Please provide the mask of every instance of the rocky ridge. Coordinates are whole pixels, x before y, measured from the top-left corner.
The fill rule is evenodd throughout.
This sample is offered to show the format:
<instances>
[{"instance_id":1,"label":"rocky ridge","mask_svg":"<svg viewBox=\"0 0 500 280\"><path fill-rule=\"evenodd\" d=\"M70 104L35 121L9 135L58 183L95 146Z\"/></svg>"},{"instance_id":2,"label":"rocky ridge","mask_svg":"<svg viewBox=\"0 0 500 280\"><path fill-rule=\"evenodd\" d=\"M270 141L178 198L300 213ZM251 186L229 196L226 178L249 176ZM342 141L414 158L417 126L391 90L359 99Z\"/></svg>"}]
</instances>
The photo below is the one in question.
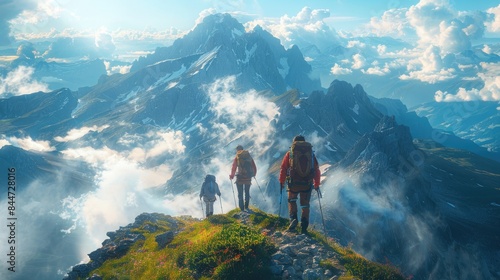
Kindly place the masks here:
<instances>
[{"instance_id":1,"label":"rocky ridge","mask_svg":"<svg viewBox=\"0 0 500 280\"><path fill-rule=\"evenodd\" d=\"M341 256L331 248L319 241L310 234L302 234L265 228L259 228L262 234L269 237L277 250L271 255L270 270L277 279L337 279L341 276L346 274L347 270L340 263ZM109 238L102 243L102 247L88 254L90 262L74 266L70 272L64 277L65 280L74 279L103 279L103 277L95 273L91 275L93 271L101 266L108 260L119 258L127 254L133 244L141 240L145 240L145 236L136 230L140 228L154 234L158 249L166 248L183 230L182 219L193 219L188 217L177 217L156 213L143 213L136 218L134 222L113 232L106 233ZM237 212L231 216L238 222L253 227L251 215L257 212L251 211L249 212ZM157 223L167 223L170 229L166 232L160 228ZM256 210L260 215L260 210ZM328 265L324 265L326 261Z\"/></svg>"}]
</instances>

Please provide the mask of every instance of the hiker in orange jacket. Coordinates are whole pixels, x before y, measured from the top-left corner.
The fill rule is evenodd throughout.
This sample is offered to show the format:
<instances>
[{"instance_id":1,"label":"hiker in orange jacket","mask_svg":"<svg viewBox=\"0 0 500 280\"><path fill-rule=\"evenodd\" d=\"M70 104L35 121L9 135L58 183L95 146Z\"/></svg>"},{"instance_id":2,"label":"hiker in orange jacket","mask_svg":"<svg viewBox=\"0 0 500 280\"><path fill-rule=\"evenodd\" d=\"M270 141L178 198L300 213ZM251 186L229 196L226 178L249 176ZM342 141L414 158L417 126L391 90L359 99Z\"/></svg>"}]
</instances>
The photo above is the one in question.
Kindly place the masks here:
<instances>
[{"instance_id":1,"label":"hiker in orange jacket","mask_svg":"<svg viewBox=\"0 0 500 280\"><path fill-rule=\"evenodd\" d=\"M310 201L312 189L319 190L321 171L320 173L318 162L312 150L312 146L307 142L303 136L299 135L294 137L291 149L285 155L281 164L279 179L281 189L284 188L285 181L288 181L288 205L290 218L291 222L287 230L294 230L298 224L297 209L297 200L300 194L301 218L301 233L307 233L307 228L309 224ZM300 152L298 147L304 146L304 150ZM296 151L294 156L295 149Z\"/></svg>"},{"instance_id":2,"label":"hiker in orange jacket","mask_svg":"<svg viewBox=\"0 0 500 280\"><path fill-rule=\"evenodd\" d=\"M241 145L236 146L236 155L233 161L231 172L229 176L231 181L236 175L237 178L235 183L236 183L238 195L239 207L241 211L248 210L250 197L250 189L252 177L256 176L257 170L255 163L253 159L248 151L243 149ZM243 198L243 196L243 189L245 194Z\"/></svg>"}]
</instances>

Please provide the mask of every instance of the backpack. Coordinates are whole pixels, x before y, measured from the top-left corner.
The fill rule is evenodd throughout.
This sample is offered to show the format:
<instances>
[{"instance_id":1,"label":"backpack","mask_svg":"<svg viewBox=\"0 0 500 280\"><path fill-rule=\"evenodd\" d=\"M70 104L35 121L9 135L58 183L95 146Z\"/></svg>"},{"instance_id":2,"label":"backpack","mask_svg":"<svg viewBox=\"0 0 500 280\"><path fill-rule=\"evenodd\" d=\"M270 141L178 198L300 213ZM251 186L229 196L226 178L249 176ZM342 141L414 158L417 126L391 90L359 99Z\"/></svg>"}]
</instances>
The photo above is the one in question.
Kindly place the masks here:
<instances>
[{"instance_id":1,"label":"backpack","mask_svg":"<svg viewBox=\"0 0 500 280\"><path fill-rule=\"evenodd\" d=\"M206 188L207 193L206 194L207 196L211 196L216 194L216 187L215 189L216 181L216 177L213 175L206 175L204 184Z\"/></svg>"},{"instance_id":2,"label":"backpack","mask_svg":"<svg viewBox=\"0 0 500 280\"><path fill-rule=\"evenodd\" d=\"M303 190L307 190L311 188L312 182L315 172L314 159L314 155L312 150L312 146L309 142L303 141L294 141L290 149L289 157L290 173L289 172L292 187Z\"/></svg>"},{"instance_id":3,"label":"backpack","mask_svg":"<svg viewBox=\"0 0 500 280\"><path fill-rule=\"evenodd\" d=\"M245 150L241 150L239 151L238 151L236 156L237 160L238 170L238 176L240 176L244 178L251 178L255 176L252 161L253 163L253 160L249 152Z\"/></svg>"}]
</instances>

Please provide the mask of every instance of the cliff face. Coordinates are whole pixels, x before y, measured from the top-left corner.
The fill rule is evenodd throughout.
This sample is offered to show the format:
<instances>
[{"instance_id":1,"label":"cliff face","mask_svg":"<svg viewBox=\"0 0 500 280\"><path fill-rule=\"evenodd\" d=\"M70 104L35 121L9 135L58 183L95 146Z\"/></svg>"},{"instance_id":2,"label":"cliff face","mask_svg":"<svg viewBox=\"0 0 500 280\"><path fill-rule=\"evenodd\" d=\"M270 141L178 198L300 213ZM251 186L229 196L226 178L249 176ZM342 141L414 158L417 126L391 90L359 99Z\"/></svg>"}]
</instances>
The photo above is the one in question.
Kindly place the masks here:
<instances>
[{"instance_id":1,"label":"cliff face","mask_svg":"<svg viewBox=\"0 0 500 280\"><path fill-rule=\"evenodd\" d=\"M102 247L89 254L90 262L74 266L64 279L104 279L123 276L138 278L198 279L204 277L216 279L333 279L348 274L381 279L381 271L393 279L405 279L397 272L391 268L370 262L354 255L352 251L341 247L314 232L308 235L282 231L288 222L255 209L249 212L241 212L234 210L225 215L216 215L202 221L188 217L176 217L155 213L144 213L138 216L133 223L107 234L109 238L102 243ZM359 267L349 266L356 261Z\"/></svg>"}]
</instances>

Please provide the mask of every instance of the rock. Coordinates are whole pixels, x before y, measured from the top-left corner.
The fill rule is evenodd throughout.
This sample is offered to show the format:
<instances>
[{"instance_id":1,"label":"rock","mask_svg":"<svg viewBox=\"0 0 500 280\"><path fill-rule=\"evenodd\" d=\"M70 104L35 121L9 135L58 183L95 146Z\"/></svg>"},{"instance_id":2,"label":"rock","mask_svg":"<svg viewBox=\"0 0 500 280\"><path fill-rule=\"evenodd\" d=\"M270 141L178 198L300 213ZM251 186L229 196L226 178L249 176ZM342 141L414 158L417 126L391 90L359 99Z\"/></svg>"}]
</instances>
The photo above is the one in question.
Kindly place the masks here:
<instances>
[{"instance_id":1,"label":"rock","mask_svg":"<svg viewBox=\"0 0 500 280\"><path fill-rule=\"evenodd\" d=\"M165 248L167 244L168 245L174 239L175 235L173 231L169 231L158 235L155 237L155 241L158 243L158 247L161 249Z\"/></svg>"}]
</instances>

